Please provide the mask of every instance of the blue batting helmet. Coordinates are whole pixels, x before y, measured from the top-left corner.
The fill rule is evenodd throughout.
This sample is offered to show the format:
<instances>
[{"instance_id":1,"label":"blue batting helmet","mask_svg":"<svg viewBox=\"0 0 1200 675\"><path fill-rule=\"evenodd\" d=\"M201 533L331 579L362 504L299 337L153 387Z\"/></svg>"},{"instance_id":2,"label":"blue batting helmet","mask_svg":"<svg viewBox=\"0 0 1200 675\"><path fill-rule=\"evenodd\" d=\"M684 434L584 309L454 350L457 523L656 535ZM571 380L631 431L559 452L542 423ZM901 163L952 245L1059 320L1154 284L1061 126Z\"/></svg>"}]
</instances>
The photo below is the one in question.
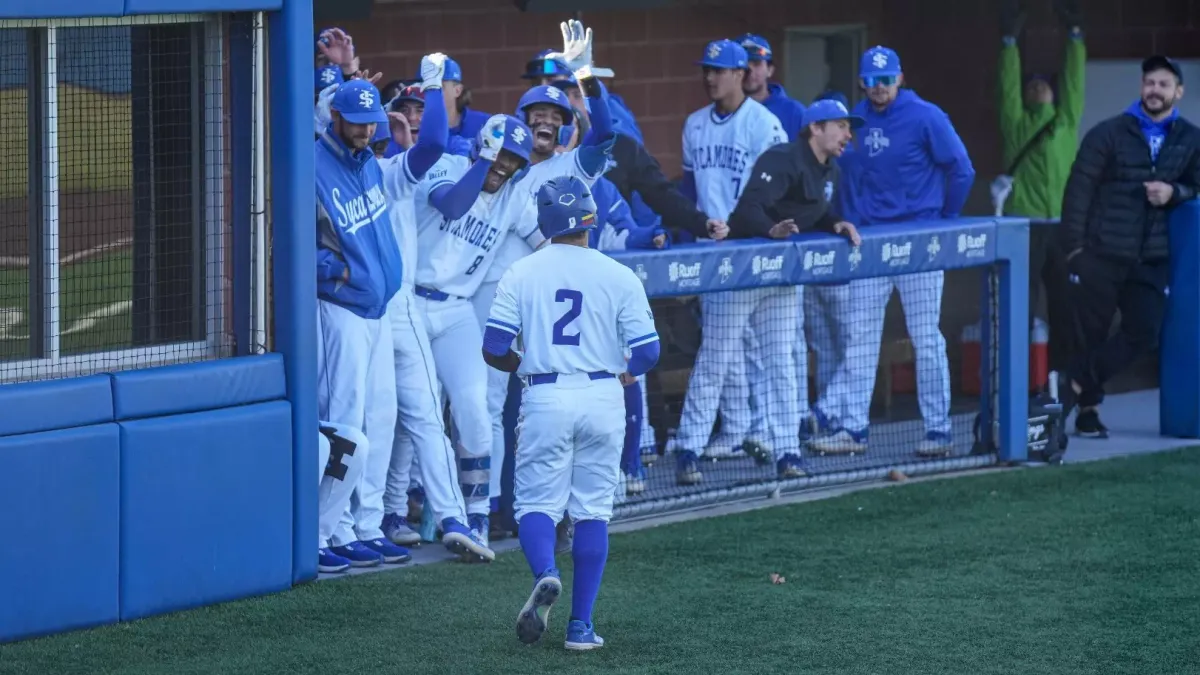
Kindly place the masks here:
<instances>
[{"instance_id":1,"label":"blue batting helmet","mask_svg":"<svg viewBox=\"0 0 1200 675\"><path fill-rule=\"evenodd\" d=\"M538 226L543 236L548 239L566 234L572 234L594 228L597 224L597 206L593 198L591 190L582 180L574 176L559 176L544 183L539 189L536 197Z\"/></svg>"},{"instance_id":2,"label":"blue batting helmet","mask_svg":"<svg viewBox=\"0 0 1200 675\"><path fill-rule=\"evenodd\" d=\"M537 104L547 104L559 108L568 122L573 118L573 110L570 105L566 94L558 88L550 85L540 85L530 89L520 98L515 114L522 119L527 119L527 109Z\"/></svg>"},{"instance_id":3,"label":"blue batting helmet","mask_svg":"<svg viewBox=\"0 0 1200 675\"><path fill-rule=\"evenodd\" d=\"M489 132L497 118L503 118L504 123L502 127L497 127L494 133L503 135L502 149L516 155L527 163L530 159L533 146L531 130L523 121L513 116L499 114L492 116L478 133L474 141L470 157L472 161L478 159L480 151L484 144L484 135Z\"/></svg>"}]
</instances>

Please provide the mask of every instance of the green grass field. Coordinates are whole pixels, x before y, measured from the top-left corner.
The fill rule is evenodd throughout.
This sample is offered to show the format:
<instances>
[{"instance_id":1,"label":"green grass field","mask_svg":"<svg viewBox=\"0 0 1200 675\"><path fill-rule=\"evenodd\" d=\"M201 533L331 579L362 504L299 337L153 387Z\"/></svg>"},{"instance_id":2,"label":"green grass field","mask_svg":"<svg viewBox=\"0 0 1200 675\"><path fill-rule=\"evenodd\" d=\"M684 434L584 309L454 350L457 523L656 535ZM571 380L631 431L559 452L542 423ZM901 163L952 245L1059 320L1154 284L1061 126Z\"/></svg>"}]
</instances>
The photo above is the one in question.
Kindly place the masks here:
<instances>
[{"instance_id":1,"label":"green grass field","mask_svg":"<svg viewBox=\"0 0 1200 675\"><path fill-rule=\"evenodd\" d=\"M1181 675L1200 671L1200 449L1064 467L999 473L864 491L833 499L614 535L607 575L597 610L597 626L609 645L593 653L566 653L561 646L570 592L552 615L548 640L532 648L517 644L513 621L531 581L520 554L505 554L491 568L443 564L310 584L284 594L0 647L0 673L121 674L476 673L714 674L743 673L1091 675L1114 673ZM786 576L782 586L768 582L772 572ZM559 558L568 583L571 564Z\"/></svg>"},{"instance_id":2,"label":"green grass field","mask_svg":"<svg viewBox=\"0 0 1200 675\"><path fill-rule=\"evenodd\" d=\"M132 336L130 303L132 299L132 256L128 249L103 256L62 265L60 269L60 309L61 351L65 355L131 346ZM0 269L0 361L26 357L30 354L29 333L28 268Z\"/></svg>"}]
</instances>

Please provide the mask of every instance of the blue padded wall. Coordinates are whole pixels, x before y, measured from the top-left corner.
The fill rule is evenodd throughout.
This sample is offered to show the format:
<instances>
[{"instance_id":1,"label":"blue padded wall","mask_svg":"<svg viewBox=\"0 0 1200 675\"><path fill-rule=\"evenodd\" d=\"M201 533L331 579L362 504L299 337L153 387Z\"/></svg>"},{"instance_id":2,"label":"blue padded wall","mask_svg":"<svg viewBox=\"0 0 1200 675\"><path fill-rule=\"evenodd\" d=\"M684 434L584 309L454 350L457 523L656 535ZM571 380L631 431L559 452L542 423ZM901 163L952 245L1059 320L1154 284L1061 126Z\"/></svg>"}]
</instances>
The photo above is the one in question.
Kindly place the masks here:
<instances>
[{"instance_id":1,"label":"blue padded wall","mask_svg":"<svg viewBox=\"0 0 1200 675\"><path fill-rule=\"evenodd\" d=\"M111 380L107 374L87 377L0 385L0 437L93 425L113 421L113 402Z\"/></svg>"},{"instance_id":2,"label":"blue padded wall","mask_svg":"<svg viewBox=\"0 0 1200 675\"><path fill-rule=\"evenodd\" d=\"M1200 438L1200 276L1197 272L1200 267L1200 203L1194 200L1178 206L1171 215L1169 226L1171 249L1171 273L1167 309L1161 337L1160 362L1160 432L1164 435L1185 438Z\"/></svg>"},{"instance_id":3,"label":"blue padded wall","mask_svg":"<svg viewBox=\"0 0 1200 675\"><path fill-rule=\"evenodd\" d=\"M293 523L291 406L280 401L228 409L120 423L121 465L120 595L122 620L287 589L292 580L292 531Z\"/></svg>"},{"instance_id":4,"label":"blue padded wall","mask_svg":"<svg viewBox=\"0 0 1200 675\"><path fill-rule=\"evenodd\" d=\"M263 355L119 372L112 375L112 411L118 421L203 411L282 399L286 394L283 357L277 354Z\"/></svg>"},{"instance_id":5,"label":"blue padded wall","mask_svg":"<svg viewBox=\"0 0 1200 675\"><path fill-rule=\"evenodd\" d=\"M0 642L117 621L119 613L119 431L116 424L109 424L0 438L0 518L4 541L0 563Z\"/></svg>"}]
</instances>

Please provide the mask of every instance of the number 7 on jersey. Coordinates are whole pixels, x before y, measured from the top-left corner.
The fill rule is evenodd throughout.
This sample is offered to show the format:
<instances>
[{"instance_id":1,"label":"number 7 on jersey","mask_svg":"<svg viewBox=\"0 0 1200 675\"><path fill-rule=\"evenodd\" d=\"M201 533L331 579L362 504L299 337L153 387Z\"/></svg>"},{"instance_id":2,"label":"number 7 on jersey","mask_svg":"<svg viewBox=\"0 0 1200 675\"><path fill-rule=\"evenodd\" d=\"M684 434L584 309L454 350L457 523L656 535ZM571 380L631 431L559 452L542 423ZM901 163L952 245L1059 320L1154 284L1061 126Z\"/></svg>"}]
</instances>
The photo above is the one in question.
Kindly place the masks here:
<instances>
[{"instance_id":1,"label":"number 7 on jersey","mask_svg":"<svg viewBox=\"0 0 1200 675\"><path fill-rule=\"evenodd\" d=\"M553 331L552 344L559 345L580 346L580 334L577 332L571 335L565 333L566 328L582 314L583 294L577 290L567 289L558 289L555 294L555 303L570 303L568 309L553 325Z\"/></svg>"}]
</instances>

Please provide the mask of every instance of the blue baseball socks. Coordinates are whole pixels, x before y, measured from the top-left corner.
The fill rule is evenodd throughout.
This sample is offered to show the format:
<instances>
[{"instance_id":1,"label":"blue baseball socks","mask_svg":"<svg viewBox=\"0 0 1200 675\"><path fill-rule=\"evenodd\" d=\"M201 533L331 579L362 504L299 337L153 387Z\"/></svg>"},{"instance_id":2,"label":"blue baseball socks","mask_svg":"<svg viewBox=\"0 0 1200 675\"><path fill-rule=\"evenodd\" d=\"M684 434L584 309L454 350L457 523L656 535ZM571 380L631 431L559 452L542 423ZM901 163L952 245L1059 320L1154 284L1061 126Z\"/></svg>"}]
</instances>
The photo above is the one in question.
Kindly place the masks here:
<instances>
[{"instance_id":1,"label":"blue baseball socks","mask_svg":"<svg viewBox=\"0 0 1200 675\"><path fill-rule=\"evenodd\" d=\"M556 566L554 557L556 538L555 522L547 515L540 513L527 513L521 517L518 530L519 540L524 554L535 578L547 570Z\"/></svg>"},{"instance_id":2,"label":"blue baseball socks","mask_svg":"<svg viewBox=\"0 0 1200 675\"><path fill-rule=\"evenodd\" d=\"M572 553L574 564L571 619L582 621L590 626L592 619L592 612L600 587L608 552L607 522L598 519L575 522L575 534Z\"/></svg>"}]
</instances>

